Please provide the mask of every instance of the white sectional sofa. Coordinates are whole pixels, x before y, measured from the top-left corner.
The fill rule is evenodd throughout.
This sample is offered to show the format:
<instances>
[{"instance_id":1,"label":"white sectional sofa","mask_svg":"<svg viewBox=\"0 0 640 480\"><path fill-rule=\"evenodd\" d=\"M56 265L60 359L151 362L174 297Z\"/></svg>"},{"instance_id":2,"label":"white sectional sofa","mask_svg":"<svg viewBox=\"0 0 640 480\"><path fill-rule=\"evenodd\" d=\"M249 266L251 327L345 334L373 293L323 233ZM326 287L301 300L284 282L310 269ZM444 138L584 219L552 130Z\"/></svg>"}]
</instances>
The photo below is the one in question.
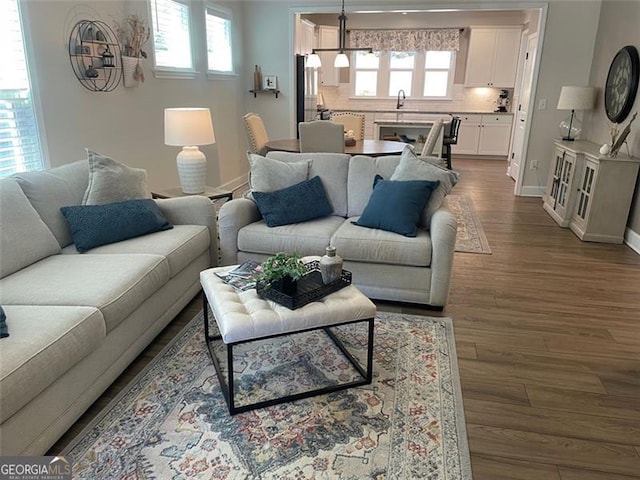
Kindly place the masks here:
<instances>
[{"instance_id":1,"label":"white sectional sofa","mask_svg":"<svg viewBox=\"0 0 640 480\"><path fill-rule=\"evenodd\" d=\"M88 184L88 161L80 161L46 171L24 173L0 180L0 305L5 309L10 337L0 339L0 455L43 455L151 341L200 290L199 272L217 264L215 209L207 198L196 196L156 201L162 212L174 228L98 247L80 255L76 250L59 207L81 204Z\"/></svg>"},{"instance_id":2,"label":"white sectional sofa","mask_svg":"<svg viewBox=\"0 0 640 480\"><path fill-rule=\"evenodd\" d=\"M268 152L267 158L289 163L311 160L308 177L320 176L333 211L331 215L299 223L273 227L267 226L253 200L248 198L235 199L223 205L219 213L218 223L220 234L221 265L231 265L249 259L262 260L280 251L290 252L294 251L302 255L322 255L327 245L334 245L344 261L344 268L353 272L353 281L369 298L423 304L441 311L446 304L450 285L457 227L457 220L447 207L446 198L430 218L428 230L420 229L416 237L408 237L387 231L357 226L352 224L363 213L373 189L374 176L381 175L385 180L392 177L401 160L401 156L372 157L333 153L303 153Z\"/></svg>"}]
</instances>

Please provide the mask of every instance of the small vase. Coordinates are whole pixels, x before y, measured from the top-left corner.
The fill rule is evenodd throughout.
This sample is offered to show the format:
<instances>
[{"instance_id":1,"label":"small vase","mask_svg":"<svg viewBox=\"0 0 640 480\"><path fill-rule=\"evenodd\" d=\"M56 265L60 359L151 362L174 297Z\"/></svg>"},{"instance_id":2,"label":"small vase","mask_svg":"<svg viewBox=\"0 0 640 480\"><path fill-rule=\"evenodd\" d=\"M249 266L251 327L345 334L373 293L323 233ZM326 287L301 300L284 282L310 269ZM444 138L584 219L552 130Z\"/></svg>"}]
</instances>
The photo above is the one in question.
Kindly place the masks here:
<instances>
[{"instance_id":1,"label":"small vase","mask_svg":"<svg viewBox=\"0 0 640 480\"><path fill-rule=\"evenodd\" d=\"M137 87L140 85L140 81L136 79L135 71L139 64L140 60L139 58L135 57L122 56L123 83L125 87Z\"/></svg>"},{"instance_id":2,"label":"small vase","mask_svg":"<svg viewBox=\"0 0 640 480\"><path fill-rule=\"evenodd\" d=\"M323 282L326 285L340 279L342 273L343 261L341 257L336 254L336 248L333 246L326 246L326 254L320 259L319 266Z\"/></svg>"}]
</instances>

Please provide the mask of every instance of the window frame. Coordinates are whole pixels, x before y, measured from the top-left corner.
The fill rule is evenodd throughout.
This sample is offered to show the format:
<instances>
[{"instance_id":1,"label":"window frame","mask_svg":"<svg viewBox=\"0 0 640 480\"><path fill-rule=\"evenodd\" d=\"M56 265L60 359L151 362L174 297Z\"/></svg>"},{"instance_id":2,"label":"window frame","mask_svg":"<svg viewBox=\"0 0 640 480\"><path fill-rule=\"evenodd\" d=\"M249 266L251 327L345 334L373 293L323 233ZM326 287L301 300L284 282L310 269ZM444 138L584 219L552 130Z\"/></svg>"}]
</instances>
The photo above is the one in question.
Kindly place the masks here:
<instances>
[{"instance_id":1,"label":"window frame","mask_svg":"<svg viewBox=\"0 0 640 480\"><path fill-rule=\"evenodd\" d=\"M450 64L448 70L449 74L447 86L447 92L445 96L423 96L426 69L426 51L421 51L415 52L415 61L413 71L412 87L410 92L405 92L407 98L415 100L438 101L451 101L453 98L453 90L456 62L456 51L450 49L451 55ZM380 60L379 67L377 71L377 92L384 92L388 93L391 68L390 67L390 56L388 51L380 51ZM392 99L397 97L394 95L387 95L368 96L356 95L355 86L355 79L356 71L360 70L365 71L374 71L374 69L358 69L354 67L351 70L350 78L351 86L351 98L361 100ZM430 71L443 71L446 69L435 69L429 68ZM406 69L392 69L395 71L403 71Z\"/></svg>"},{"instance_id":2,"label":"window frame","mask_svg":"<svg viewBox=\"0 0 640 480\"><path fill-rule=\"evenodd\" d=\"M391 81L391 74L394 72L411 72L411 79L409 91L405 91L407 98L416 96L413 94L416 85L417 73L416 69L419 62L419 57L421 52L408 52L388 51L384 52L386 57L386 82L385 89L390 99L397 95L397 91L395 95L389 92ZM409 53L413 54L413 68L402 67L404 68L392 68L391 64L392 58L391 53Z\"/></svg>"},{"instance_id":3,"label":"window frame","mask_svg":"<svg viewBox=\"0 0 640 480\"><path fill-rule=\"evenodd\" d=\"M234 52L234 40L235 28L233 14L232 10L209 1L205 1L203 4L204 26L205 38L205 59L208 78L221 78L236 77L238 76ZM231 71L214 70L209 67L209 48L207 24L207 15L210 15L209 11L215 12L212 14L228 21L230 26L229 47L231 54Z\"/></svg>"},{"instance_id":4,"label":"window frame","mask_svg":"<svg viewBox=\"0 0 640 480\"><path fill-rule=\"evenodd\" d=\"M350 79L352 85L351 92L352 96L359 99L373 99L378 98L378 92L380 92L380 68L382 61L382 56L385 52L374 52L379 54L378 61L378 67L376 68L366 67L368 68L357 68L357 62L355 58L351 58L354 66L351 70ZM356 83L356 78L357 72L376 72L376 95L355 95Z\"/></svg>"},{"instance_id":5,"label":"window frame","mask_svg":"<svg viewBox=\"0 0 640 480\"><path fill-rule=\"evenodd\" d=\"M198 73L196 66L195 50L196 46L194 31L194 21L193 8L190 0L149 0L148 4L151 32L151 39L153 54L153 65L154 77L160 78L192 79L196 77ZM155 14L157 7L157 1L169 1L181 4L186 6L188 14L189 48L189 57L191 61L191 67L175 67L162 65L158 65L155 38Z\"/></svg>"}]
</instances>

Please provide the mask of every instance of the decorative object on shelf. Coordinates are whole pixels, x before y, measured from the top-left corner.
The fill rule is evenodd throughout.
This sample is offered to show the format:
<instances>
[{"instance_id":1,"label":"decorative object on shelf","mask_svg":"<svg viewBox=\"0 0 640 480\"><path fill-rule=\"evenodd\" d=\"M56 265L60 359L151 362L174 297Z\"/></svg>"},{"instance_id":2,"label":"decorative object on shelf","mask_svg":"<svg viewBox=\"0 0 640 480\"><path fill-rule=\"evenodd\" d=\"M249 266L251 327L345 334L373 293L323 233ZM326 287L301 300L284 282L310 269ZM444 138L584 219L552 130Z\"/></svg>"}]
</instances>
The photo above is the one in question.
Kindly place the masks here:
<instances>
[{"instance_id":1,"label":"decorative object on shelf","mask_svg":"<svg viewBox=\"0 0 640 480\"><path fill-rule=\"evenodd\" d=\"M337 280L341 277L343 262L342 258L336 254L336 247L331 245L326 247L326 252L324 256L322 256L319 262L319 268L322 278L323 284L329 284Z\"/></svg>"},{"instance_id":2,"label":"decorative object on shelf","mask_svg":"<svg viewBox=\"0 0 640 480\"><path fill-rule=\"evenodd\" d=\"M289 253L280 252L275 255L266 259L261 265L262 273L258 275L258 280L263 283L265 289L276 288L281 292L288 295L296 292L297 288L297 281L301 279L305 274L307 270L299 255L295 252Z\"/></svg>"},{"instance_id":3,"label":"decorative object on shelf","mask_svg":"<svg viewBox=\"0 0 640 480\"><path fill-rule=\"evenodd\" d=\"M125 87L136 87L145 80L144 73L141 63L141 59L147 59L147 53L143 48L150 37L150 30L145 20L141 19L135 13L128 16L123 24L116 23L116 31L123 47L123 78Z\"/></svg>"},{"instance_id":4,"label":"decorative object on shelf","mask_svg":"<svg viewBox=\"0 0 640 480\"><path fill-rule=\"evenodd\" d=\"M253 90L257 91L261 89L262 87L262 76L260 68L258 65L255 65L254 74L254 86Z\"/></svg>"},{"instance_id":5,"label":"decorative object on shelf","mask_svg":"<svg viewBox=\"0 0 640 480\"><path fill-rule=\"evenodd\" d=\"M635 100L640 77L640 63L637 49L633 46L629 45L624 47L617 52L610 66L605 84L604 103L606 113L609 120L615 123L620 123L625 120L630 112Z\"/></svg>"},{"instance_id":6,"label":"decorative object on shelf","mask_svg":"<svg viewBox=\"0 0 640 480\"><path fill-rule=\"evenodd\" d=\"M603 155L608 155L610 152L610 148L609 144L604 144L600 147L599 152Z\"/></svg>"},{"instance_id":7,"label":"decorative object on shelf","mask_svg":"<svg viewBox=\"0 0 640 480\"><path fill-rule=\"evenodd\" d=\"M612 138L612 145L610 149L609 155L612 157L616 157L620 149L625 142L626 144L626 139L629 134L631 129L631 125L637 116L637 111L631 119L627 125L616 139Z\"/></svg>"},{"instance_id":8,"label":"decorative object on shelf","mask_svg":"<svg viewBox=\"0 0 640 480\"><path fill-rule=\"evenodd\" d=\"M166 145L183 147L181 151L177 156L177 165L182 191L187 194L199 194L205 191L207 165L205 156L197 146L215 144L215 139L211 116L209 108L184 108L164 108L164 136Z\"/></svg>"},{"instance_id":9,"label":"decorative object on shelf","mask_svg":"<svg viewBox=\"0 0 640 480\"><path fill-rule=\"evenodd\" d=\"M109 92L115 89L121 81L121 71L122 67L120 49L116 35L110 27L103 22L95 20L81 20L74 25L69 36L69 55L73 71L83 87L91 91Z\"/></svg>"},{"instance_id":10,"label":"decorative object on shelf","mask_svg":"<svg viewBox=\"0 0 640 480\"><path fill-rule=\"evenodd\" d=\"M563 86L561 90L557 106L558 110L571 110L570 117L562 121L559 126L563 141L572 141L579 137L582 130L581 122L575 116L575 110L591 110L594 106L596 89L594 87L576 86Z\"/></svg>"},{"instance_id":11,"label":"decorative object on shelf","mask_svg":"<svg viewBox=\"0 0 640 480\"><path fill-rule=\"evenodd\" d=\"M341 13L338 18L339 22L339 48L319 48L313 49L307 60L307 66L311 68L317 68L321 67L321 59L316 53L322 51L330 51L339 52L334 61L334 68L342 68L349 67L349 60L344 51L365 51L369 53L373 53L372 48L368 47L350 48L346 48L346 32L347 34L346 22L347 18L345 14L344 0L342 0L342 8Z\"/></svg>"},{"instance_id":12,"label":"decorative object on shelf","mask_svg":"<svg viewBox=\"0 0 640 480\"><path fill-rule=\"evenodd\" d=\"M262 86L263 90L272 91L278 90L277 89L277 76L275 75L265 75L263 78Z\"/></svg>"},{"instance_id":13,"label":"decorative object on shelf","mask_svg":"<svg viewBox=\"0 0 640 480\"><path fill-rule=\"evenodd\" d=\"M509 95L509 91L505 89L501 89L499 94L496 100L496 103L497 107L495 111L496 112L507 112L507 108L510 104Z\"/></svg>"}]
</instances>

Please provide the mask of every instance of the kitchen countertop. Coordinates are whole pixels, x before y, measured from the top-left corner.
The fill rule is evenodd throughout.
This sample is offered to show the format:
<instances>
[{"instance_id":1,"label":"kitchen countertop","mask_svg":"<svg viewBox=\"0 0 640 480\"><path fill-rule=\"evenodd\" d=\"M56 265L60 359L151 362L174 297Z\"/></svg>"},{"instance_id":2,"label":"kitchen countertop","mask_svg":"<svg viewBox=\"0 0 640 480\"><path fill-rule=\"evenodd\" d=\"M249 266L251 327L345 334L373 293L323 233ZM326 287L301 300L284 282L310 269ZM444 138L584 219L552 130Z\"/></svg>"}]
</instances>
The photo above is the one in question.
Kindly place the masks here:
<instances>
[{"instance_id":1,"label":"kitchen countertop","mask_svg":"<svg viewBox=\"0 0 640 480\"><path fill-rule=\"evenodd\" d=\"M438 111L415 110L403 109L364 109L329 109L333 112L356 112L379 113L388 113L411 114L445 115L448 115L452 113L457 114L486 114L509 115L513 115L513 112L476 111L468 110L470 111L460 110Z\"/></svg>"}]
</instances>

